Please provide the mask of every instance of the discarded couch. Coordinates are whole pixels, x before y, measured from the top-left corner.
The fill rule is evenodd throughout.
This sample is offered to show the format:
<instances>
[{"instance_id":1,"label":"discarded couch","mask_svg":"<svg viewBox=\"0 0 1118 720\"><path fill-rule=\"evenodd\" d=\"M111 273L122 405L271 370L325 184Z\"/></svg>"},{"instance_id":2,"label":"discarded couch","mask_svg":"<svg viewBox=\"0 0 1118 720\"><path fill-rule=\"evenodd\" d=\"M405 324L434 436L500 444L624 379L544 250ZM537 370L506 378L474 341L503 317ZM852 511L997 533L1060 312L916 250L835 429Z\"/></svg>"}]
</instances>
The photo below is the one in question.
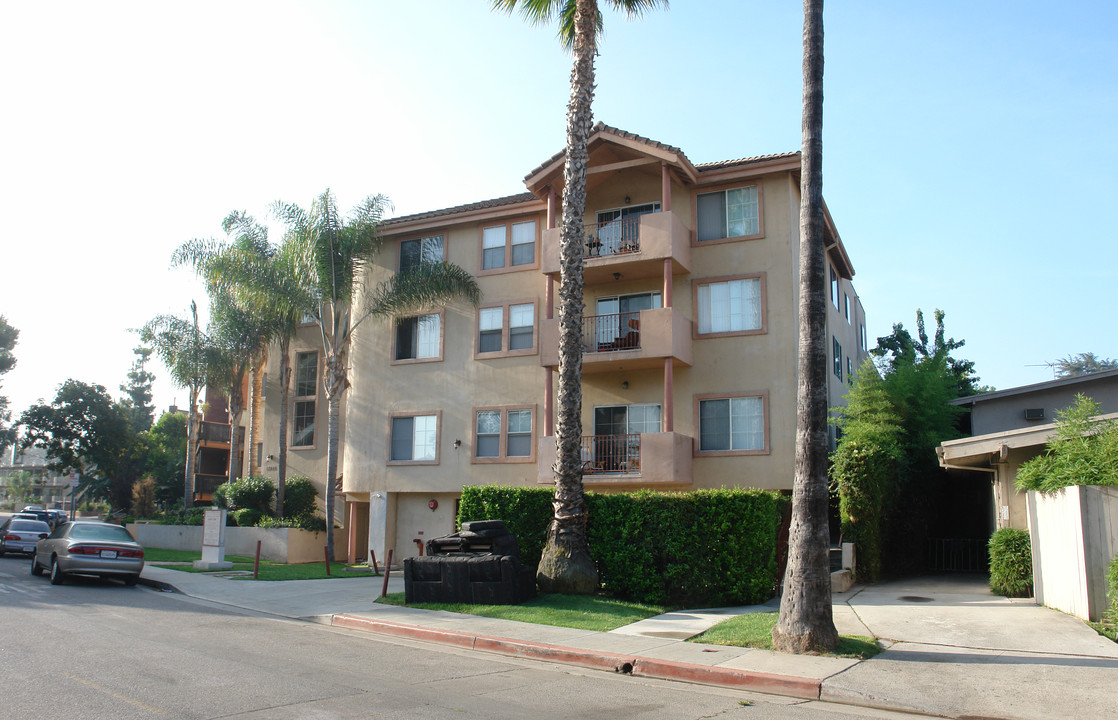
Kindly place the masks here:
<instances>
[{"instance_id":1,"label":"discarded couch","mask_svg":"<svg viewBox=\"0 0 1118 720\"><path fill-rule=\"evenodd\" d=\"M429 540L426 546L428 555L404 559L405 599L406 603L427 602L486 604L517 604L535 596L535 570L520 564L518 540L507 530L502 520L483 520L463 523L461 530L457 533Z\"/></svg>"}]
</instances>

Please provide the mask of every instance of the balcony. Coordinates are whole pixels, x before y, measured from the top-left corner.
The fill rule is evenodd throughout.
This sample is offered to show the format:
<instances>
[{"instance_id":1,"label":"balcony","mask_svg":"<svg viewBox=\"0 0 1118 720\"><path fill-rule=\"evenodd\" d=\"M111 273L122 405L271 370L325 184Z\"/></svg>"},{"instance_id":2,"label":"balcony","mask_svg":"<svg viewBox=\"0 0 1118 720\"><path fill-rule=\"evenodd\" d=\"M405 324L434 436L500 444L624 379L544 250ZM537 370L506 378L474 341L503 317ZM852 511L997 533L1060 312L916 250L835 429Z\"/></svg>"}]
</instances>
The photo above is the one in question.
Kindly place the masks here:
<instances>
[{"instance_id":1,"label":"balcony","mask_svg":"<svg viewBox=\"0 0 1118 720\"><path fill-rule=\"evenodd\" d=\"M618 435L582 436L581 455L583 463L583 480L586 485L689 486L692 482L692 438L674 432ZM538 450L538 484L553 484L553 467L556 457L556 436L546 436L539 439Z\"/></svg>"},{"instance_id":2,"label":"balcony","mask_svg":"<svg viewBox=\"0 0 1118 720\"><path fill-rule=\"evenodd\" d=\"M204 421L199 423L198 434L198 440L201 447L229 447L231 438L230 425L226 423L219 423Z\"/></svg>"},{"instance_id":3,"label":"balcony","mask_svg":"<svg viewBox=\"0 0 1118 720\"><path fill-rule=\"evenodd\" d=\"M664 358L672 358L674 366L690 366L692 362L692 343L691 320L672 308L658 308L633 312L583 317L583 374L662 367ZM555 318L542 320L540 362L545 367L557 367L559 359L559 320Z\"/></svg>"},{"instance_id":4,"label":"balcony","mask_svg":"<svg viewBox=\"0 0 1118 720\"><path fill-rule=\"evenodd\" d=\"M584 280L588 285L612 281L615 273L620 273L629 279L662 277L664 258L673 260L673 274L690 273L691 234L675 213L668 211L585 225L582 252L584 259ZM559 252L561 232L560 227L543 230L542 239L542 273L556 274L560 273Z\"/></svg>"}]
</instances>

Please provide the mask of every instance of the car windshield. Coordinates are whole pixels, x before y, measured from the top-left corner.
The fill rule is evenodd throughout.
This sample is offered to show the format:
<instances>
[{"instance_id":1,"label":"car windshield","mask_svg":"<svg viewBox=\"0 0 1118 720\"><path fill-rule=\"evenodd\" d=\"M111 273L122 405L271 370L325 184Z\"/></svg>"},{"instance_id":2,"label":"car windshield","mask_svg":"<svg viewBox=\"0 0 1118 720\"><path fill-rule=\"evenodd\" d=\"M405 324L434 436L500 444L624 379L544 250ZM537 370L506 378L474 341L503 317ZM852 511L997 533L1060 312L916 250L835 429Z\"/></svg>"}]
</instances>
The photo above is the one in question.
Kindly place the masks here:
<instances>
[{"instance_id":1,"label":"car windshield","mask_svg":"<svg viewBox=\"0 0 1118 720\"><path fill-rule=\"evenodd\" d=\"M13 520L10 524L9 531L16 532L49 532L51 528L45 523L40 521L26 520Z\"/></svg>"},{"instance_id":2,"label":"car windshield","mask_svg":"<svg viewBox=\"0 0 1118 720\"><path fill-rule=\"evenodd\" d=\"M89 539L120 542L134 542L132 537L125 528L119 526L107 525L80 524L74 526L70 533L70 538L81 539Z\"/></svg>"}]
</instances>

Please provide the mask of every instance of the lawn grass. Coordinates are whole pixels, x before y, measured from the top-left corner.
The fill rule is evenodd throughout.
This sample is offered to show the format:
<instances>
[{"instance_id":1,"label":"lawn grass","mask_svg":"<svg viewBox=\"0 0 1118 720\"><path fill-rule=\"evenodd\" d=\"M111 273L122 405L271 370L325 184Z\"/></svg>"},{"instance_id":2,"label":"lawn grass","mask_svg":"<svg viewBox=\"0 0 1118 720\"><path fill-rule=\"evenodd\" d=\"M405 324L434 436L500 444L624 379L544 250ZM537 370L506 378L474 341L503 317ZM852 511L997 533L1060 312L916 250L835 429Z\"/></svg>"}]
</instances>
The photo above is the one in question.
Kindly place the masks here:
<instances>
[{"instance_id":1,"label":"lawn grass","mask_svg":"<svg viewBox=\"0 0 1118 720\"><path fill-rule=\"evenodd\" d=\"M257 579L271 581L367 577L371 575L366 564L349 566L342 563L331 563L331 574L327 576L324 562L297 564L286 564L261 560ZM233 568L226 570L198 569L189 564L170 564L174 563L190 563L201 559L201 553L196 551L157 549L145 549L145 563L181 572L196 573L205 573L239 571L253 572L255 558L242 556L226 555L225 560L233 563ZM252 580L252 577L234 577L239 580ZM345 570L349 567L356 570Z\"/></svg>"},{"instance_id":2,"label":"lawn grass","mask_svg":"<svg viewBox=\"0 0 1118 720\"><path fill-rule=\"evenodd\" d=\"M772 649L771 633L778 620L778 612L758 612L732 617L716 625L699 635L689 639L689 641L710 644ZM881 649L873 638L862 636L853 636L841 635L834 655L842 657L853 657L868 659L879 653Z\"/></svg>"},{"instance_id":3,"label":"lawn grass","mask_svg":"<svg viewBox=\"0 0 1118 720\"><path fill-rule=\"evenodd\" d=\"M538 624L557 626L596 631L607 631L665 612L664 608L602 597L553 594L542 594L520 605L479 605L460 603L414 603L406 606L424 609L445 611ZM405 606L403 593L392 593L376 602Z\"/></svg>"}]
</instances>

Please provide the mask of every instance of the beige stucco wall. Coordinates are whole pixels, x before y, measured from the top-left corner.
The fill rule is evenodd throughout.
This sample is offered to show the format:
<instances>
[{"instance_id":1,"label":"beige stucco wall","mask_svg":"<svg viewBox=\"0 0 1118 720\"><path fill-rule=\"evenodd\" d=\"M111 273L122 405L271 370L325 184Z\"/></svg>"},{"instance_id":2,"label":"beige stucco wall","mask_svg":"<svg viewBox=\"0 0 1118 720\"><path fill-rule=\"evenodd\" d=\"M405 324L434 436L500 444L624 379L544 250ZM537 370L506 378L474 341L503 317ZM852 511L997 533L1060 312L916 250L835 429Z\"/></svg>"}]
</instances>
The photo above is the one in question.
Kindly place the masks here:
<instances>
[{"instance_id":1,"label":"beige stucco wall","mask_svg":"<svg viewBox=\"0 0 1118 720\"><path fill-rule=\"evenodd\" d=\"M391 546L400 559L419 552L413 540L437 536L453 530L453 500L466 484L537 485L551 459L542 456L529 462L481 463L473 462L474 410L481 407L532 406L536 454L541 446L546 372L539 352L515 357L475 358L477 310L457 302L443 311L441 361L392 364L394 332L389 322L369 321L356 332L350 357L352 387L347 400L343 488L351 501L369 502L369 544L380 559ZM710 277L764 273L766 333L720 338L687 338L689 352L676 354L685 361L674 368L674 436L664 434L663 443L671 445L696 435L695 396L706 393L754 392L766 395L769 453L743 456L688 458L691 471L679 487L708 488L739 485L779 489L791 488L795 430L797 317L798 189L785 171L761 179L765 237L690 248L691 273L676 273L672 285L674 314L691 324L695 319L693 285ZM647 368L626 368L623 364L607 372L583 375L583 434L592 434L595 406L664 402L663 363ZM442 232L448 260L476 274L480 263L480 227L498 221L471 221L391 235L379 265L371 269L367 282L374 286L395 271L400 240ZM392 413L439 413L438 461L434 464L388 464ZM655 170L629 168L592 187L588 200L587 222L593 221L597 210L624 206L627 195L633 205L661 200L659 166ZM542 336L546 277L536 268L477 277L485 304L535 302L538 345ZM664 290L661 277L628 278L623 271L621 278L587 286L584 296L587 314L594 314L598 297ZM832 334L838 337L845 354L857 352L861 306L848 281L842 283L858 313L850 324L829 304L827 352L830 359ZM672 212L691 229L694 188L672 182ZM840 404L847 387L830 373L830 403ZM510 214L507 221L534 218L542 234L546 213ZM612 489L616 479L587 478L588 488ZM429 499L440 501L436 513L426 508Z\"/></svg>"}]
</instances>

